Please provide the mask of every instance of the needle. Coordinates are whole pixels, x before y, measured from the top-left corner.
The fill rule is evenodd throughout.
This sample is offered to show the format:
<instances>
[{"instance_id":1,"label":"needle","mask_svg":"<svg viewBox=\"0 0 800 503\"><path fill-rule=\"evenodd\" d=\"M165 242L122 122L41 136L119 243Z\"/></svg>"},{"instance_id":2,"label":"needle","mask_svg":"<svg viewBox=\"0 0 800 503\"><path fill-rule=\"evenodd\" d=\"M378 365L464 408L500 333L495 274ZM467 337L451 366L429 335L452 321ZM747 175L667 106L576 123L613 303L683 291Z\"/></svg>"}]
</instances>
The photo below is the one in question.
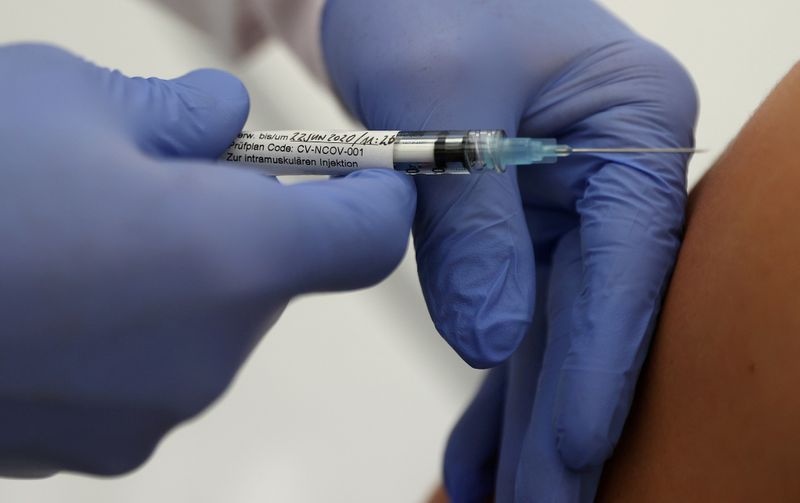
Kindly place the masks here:
<instances>
[{"instance_id":1,"label":"needle","mask_svg":"<svg viewBox=\"0 0 800 503\"><path fill-rule=\"evenodd\" d=\"M671 148L650 148L630 147L608 148L582 147L572 147L559 145L559 155L593 153L696 153L705 152L705 149L683 147Z\"/></svg>"}]
</instances>

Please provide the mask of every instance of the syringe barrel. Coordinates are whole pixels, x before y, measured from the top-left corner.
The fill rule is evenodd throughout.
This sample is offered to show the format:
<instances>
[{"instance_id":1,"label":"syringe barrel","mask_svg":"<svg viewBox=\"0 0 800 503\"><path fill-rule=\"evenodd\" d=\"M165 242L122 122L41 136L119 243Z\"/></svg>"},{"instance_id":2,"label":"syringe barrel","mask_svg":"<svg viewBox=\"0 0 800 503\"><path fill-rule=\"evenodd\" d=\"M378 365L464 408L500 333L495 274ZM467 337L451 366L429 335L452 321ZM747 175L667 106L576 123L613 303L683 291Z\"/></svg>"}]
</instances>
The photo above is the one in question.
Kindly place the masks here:
<instances>
[{"instance_id":1,"label":"syringe barrel","mask_svg":"<svg viewBox=\"0 0 800 503\"><path fill-rule=\"evenodd\" d=\"M359 169L380 168L393 169L410 175L467 174L488 171L504 171L505 167L500 162L498 146L505 133L499 130L471 131L243 131L221 157L223 161L253 165L271 175L343 175Z\"/></svg>"},{"instance_id":2,"label":"syringe barrel","mask_svg":"<svg viewBox=\"0 0 800 503\"><path fill-rule=\"evenodd\" d=\"M423 174L427 175L446 174L467 174L488 171L504 171L505 167L500 164L497 149L498 141L506 136L502 130L472 130L470 131L404 131L397 134L394 146L394 169L411 175Z\"/></svg>"}]
</instances>

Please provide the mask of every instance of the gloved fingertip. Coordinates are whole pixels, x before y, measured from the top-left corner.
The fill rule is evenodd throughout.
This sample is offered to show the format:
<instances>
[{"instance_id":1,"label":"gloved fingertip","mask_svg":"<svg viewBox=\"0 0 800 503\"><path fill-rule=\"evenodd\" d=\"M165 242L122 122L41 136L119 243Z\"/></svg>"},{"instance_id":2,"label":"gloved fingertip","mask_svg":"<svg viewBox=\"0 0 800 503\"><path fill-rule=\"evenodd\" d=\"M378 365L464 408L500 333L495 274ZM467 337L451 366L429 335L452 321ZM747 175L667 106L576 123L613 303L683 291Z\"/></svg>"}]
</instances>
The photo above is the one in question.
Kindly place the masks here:
<instances>
[{"instance_id":1,"label":"gloved fingertip","mask_svg":"<svg viewBox=\"0 0 800 503\"><path fill-rule=\"evenodd\" d=\"M431 316L440 334L468 364L476 368L493 367L508 359L524 337L532 319L535 303L535 263L532 245L514 174L511 170L505 175L468 177L462 180L446 180L434 177L422 179L417 182L421 202L415 219L414 232L419 278Z\"/></svg>"},{"instance_id":2,"label":"gloved fingertip","mask_svg":"<svg viewBox=\"0 0 800 503\"><path fill-rule=\"evenodd\" d=\"M575 471L584 471L601 465L609 458L613 451L613 445L604 438L602 432L593 431L570 433L564 431L558 433L557 440L557 447L562 460L567 467Z\"/></svg>"},{"instance_id":3,"label":"gloved fingertip","mask_svg":"<svg viewBox=\"0 0 800 503\"><path fill-rule=\"evenodd\" d=\"M393 227L399 227L405 230L409 230L416 207L416 187L408 175L401 174L389 169L362 169L349 174L343 179L344 183L351 184L352 190L358 191L361 202L365 208L371 208L373 217L382 217L386 220L394 223Z\"/></svg>"},{"instance_id":4,"label":"gloved fingertip","mask_svg":"<svg viewBox=\"0 0 800 503\"><path fill-rule=\"evenodd\" d=\"M414 183L411 176L399 173L391 169L362 169L351 172L345 177L347 179L352 179L373 180L377 183L382 184L389 190L399 190L398 195L405 197L413 197L416 201L416 191Z\"/></svg>"},{"instance_id":5,"label":"gloved fingertip","mask_svg":"<svg viewBox=\"0 0 800 503\"><path fill-rule=\"evenodd\" d=\"M555 422L558 450L564 464L572 470L581 471L600 466L611 456L621 434L630 405L632 390L627 378L619 373L572 370L564 370L561 375L555 412Z\"/></svg>"},{"instance_id":6,"label":"gloved fingertip","mask_svg":"<svg viewBox=\"0 0 800 503\"><path fill-rule=\"evenodd\" d=\"M307 261L299 260L302 265L292 282L297 292L350 290L370 286L382 280L396 268L406 253L409 233L415 209L416 195L415 186L389 170L368 169L333 180L297 184L286 188L295 208L291 212L298 223L295 238L315 245L304 252L294 252L296 257L308 253L311 257Z\"/></svg>"},{"instance_id":7,"label":"gloved fingertip","mask_svg":"<svg viewBox=\"0 0 800 503\"><path fill-rule=\"evenodd\" d=\"M214 157L241 131L248 117L250 104L249 94L243 83L235 76L225 71L213 69L199 69L171 81L174 85L178 86L184 106L188 108L192 119L198 130L202 133L196 137L196 148L207 153L203 156Z\"/></svg>"},{"instance_id":8,"label":"gloved fingertip","mask_svg":"<svg viewBox=\"0 0 800 503\"><path fill-rule=\"evenodd\" d=\"M217 102L231 107L231 112L238 113L240 118L245 118L249 107L249 94L245 86L240 79L228 72L216 69L206 68L192 71L182 76L172 80L172 82L186 87L197 92L198 97L205 96Z\"/></svg>"},{"instance_id":9,"label":"gloved fingertip","mask_svg":"<svg viewBox=\"0 0 800 503\"><path fill-rule=\"evenodd\" d=\"M155 157L186 157L208 159L215 159L226 149L243 127L249 111L249 97L242 83L234 75L218 70L202 69L172 80L132 78L121 76L116 80L122 83L116 95L123 110L119 116L141 150Z\"/></svg>"},{"instance_id":10,"label":"gloved fingertip","mask_svg":"<svg viewBox=\"0 0 800 503\"><path fill-rule=\"evenodd\" d=\"M527 332L530 322L526 320L515 319L511 316L507 317L502 313L494 313L493 320L480 320L480 326L472 326L472 330L464 331L463 327L437 326L438 330L466 363L475 369L485 369L495 367L508 359L516 349Z\"/></svg>"}]
</instances>

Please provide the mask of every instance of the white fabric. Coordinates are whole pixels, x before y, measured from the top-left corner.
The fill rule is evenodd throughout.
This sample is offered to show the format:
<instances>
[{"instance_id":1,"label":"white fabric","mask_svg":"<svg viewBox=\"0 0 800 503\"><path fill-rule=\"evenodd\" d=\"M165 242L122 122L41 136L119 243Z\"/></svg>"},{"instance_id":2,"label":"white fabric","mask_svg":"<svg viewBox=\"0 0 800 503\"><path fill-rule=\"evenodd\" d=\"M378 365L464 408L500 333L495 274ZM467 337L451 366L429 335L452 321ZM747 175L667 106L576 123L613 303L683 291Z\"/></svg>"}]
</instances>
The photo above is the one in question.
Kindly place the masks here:
<instances>
[{"instance_id":1,"label":"white fabric","mask_svg":"<svg viewBox=\"0 0 800 503\"><path fill-rule=\"evenodd\" d=\"M300 58L316 77L326 81L327 75L322 57L321 40L321 18L325 0L242 0L246 6L244 10L253 15L259 22L259 26L266 27L270 33L274 33L283 39L287 44Z\"/></svg>"},{"instance_id":2,"label":"white fabric","mask_svg":"<svg viewBox=\"0 0 800 503\"><path fill-rule=\"evenodd\" d=\"M295 52L314 76L326 83L327 77L322 56L320 35L321 27L321 18L325 0L158 0L211 36L224 52L238 56L245 53L270 35L277 35Z\"/></svg>"}]
</instances>

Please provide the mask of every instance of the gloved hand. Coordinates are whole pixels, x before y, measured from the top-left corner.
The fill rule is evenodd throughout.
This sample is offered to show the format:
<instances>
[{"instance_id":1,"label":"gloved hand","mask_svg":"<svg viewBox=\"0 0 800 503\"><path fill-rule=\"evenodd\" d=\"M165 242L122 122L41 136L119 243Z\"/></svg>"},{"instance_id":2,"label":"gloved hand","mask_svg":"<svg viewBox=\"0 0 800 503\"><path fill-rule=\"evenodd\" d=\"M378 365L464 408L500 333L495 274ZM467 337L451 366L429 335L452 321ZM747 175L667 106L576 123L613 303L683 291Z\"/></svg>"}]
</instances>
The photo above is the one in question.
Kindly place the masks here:
<instances>
[{"instance_id":1,"label":"gloved hand","mask_svg":"<svg viewBox=\"0 0 800 503\"><path fill-rule=\"evenodd\" d=\"M553 165L522 166L507 173L457 178L417 178L418 208L413 229L420 281L435 325L452 347L473 367L491 367L510 360L492 374L452 434L445 458L445 484L454 502L479 502L495 491L498 502L590 500L594 493L601 467L619 438L680 241L686 191L686 155L576 155ZM572 146L691 147L696 110L696 93L685 71L668 53L637 35L595 3L585 0L328 0L323 22L323 48L330 76L344 103L370 128L418 130L465 129L505 129L510 136L553 137Z\"/></svg>"},{"instance_id":2,"label":"gloved hand","mask_svg":"<svg viewBox=\"0 0 800 503\"><path fill-rule=\"evenodd\" d=\"M221 71L201 70L172 81L132 78L96 67L54 47L31 45L0 47L0 353L0 473L30 477L65 470L107 474L123 473L142 463L169 428L201 411L223 392L241 363L293 296L307 292L360 288L376 282L389 273L404 254L416 194L409 179L387 171L361 172L347 178L283 187L273 178L213 161L241 129L248 112L248 96L240 81Z\"/></svg>"}]
</instances>

